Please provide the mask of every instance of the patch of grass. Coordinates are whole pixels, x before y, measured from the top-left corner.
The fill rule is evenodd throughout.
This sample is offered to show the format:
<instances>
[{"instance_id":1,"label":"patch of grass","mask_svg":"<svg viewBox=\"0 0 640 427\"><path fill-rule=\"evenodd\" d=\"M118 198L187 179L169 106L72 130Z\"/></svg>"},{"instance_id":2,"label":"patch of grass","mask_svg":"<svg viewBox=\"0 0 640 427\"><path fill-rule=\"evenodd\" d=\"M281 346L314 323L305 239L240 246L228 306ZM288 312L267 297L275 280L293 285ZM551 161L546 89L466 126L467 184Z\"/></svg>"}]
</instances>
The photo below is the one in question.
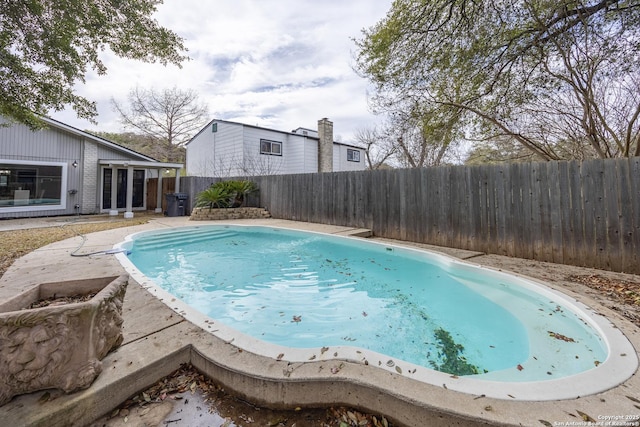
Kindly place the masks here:
<instances>
[{"instance_id":1,"label":"patch of grass","mask_svg":"<svg viewBox=\"0 0 640 427\"><path fill-rule=\"evenodd\" d=\"M0 277L5 273L15 260L39 248L58 241L84 234L118 228L143 224L148 222L150 217L141 216L140 218L127 219L121 218L100 222L85 222L76 224L68 223L58 226L42 228L25 229L0 232L0 241L3 243L0 246ZM83 217L83 221L88 220Z\"/></svg>"}]
</instances>

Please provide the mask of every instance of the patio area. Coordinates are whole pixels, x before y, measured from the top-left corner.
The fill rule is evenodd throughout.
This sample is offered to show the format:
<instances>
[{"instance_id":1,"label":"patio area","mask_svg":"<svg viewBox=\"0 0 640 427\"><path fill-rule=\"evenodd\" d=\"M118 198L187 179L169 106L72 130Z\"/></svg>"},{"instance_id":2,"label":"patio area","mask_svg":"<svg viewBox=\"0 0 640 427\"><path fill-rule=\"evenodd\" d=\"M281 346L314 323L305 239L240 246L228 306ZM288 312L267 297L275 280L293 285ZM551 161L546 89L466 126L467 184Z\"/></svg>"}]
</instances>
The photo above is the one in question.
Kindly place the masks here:
<instances>
[{"instance_id":1,"label":"patio area","mask_svg":"<svg viewBox=\"0 0 640 427\"><path fill-rule=\"evenodd\" d=\"M391 421L405 426L496 425L565 425L569 423L614 421L620 425L638 425L640 410L640 382L636 374L617 387L598 394L570 400L536 402L495 399L447 390L446 385L436 386L416 381L409 377L357 363L345 362L339 373L331 373L332 360L293 363L252 354L212 335L205 329L189 322L138 284L130 280L123 307L124 327L124 343L103 360L103 371L88 389L68 395L63 394L42 402L43 391L19 396L0 408L0 418L13 426L86 426L113 410L122 402L178 368L183 363L189 363L230 390L258 405L281 408L316 407L338 404L383 414ZM640 344L638 327L611 308L616 304L605 295L568 278L572 276L597 275L640 283L637 276L447 248L376 239L382 241L434 250L480 265L516 272L542 281L592 308L615 324L637 349ZM39 283L120 275L125 271L113 255L98 255L86 257L71 257L81 240L77 237L48 245L21 258L0 278L0 300L5 300ZM152 219L150 223L89 234L80 253L107 250L130 234L139 231L193 225L186 217ZM264 225L347 235L367 233L361 229L274 219L229 221L233 223Z\"/></svg>"}]
</instances>

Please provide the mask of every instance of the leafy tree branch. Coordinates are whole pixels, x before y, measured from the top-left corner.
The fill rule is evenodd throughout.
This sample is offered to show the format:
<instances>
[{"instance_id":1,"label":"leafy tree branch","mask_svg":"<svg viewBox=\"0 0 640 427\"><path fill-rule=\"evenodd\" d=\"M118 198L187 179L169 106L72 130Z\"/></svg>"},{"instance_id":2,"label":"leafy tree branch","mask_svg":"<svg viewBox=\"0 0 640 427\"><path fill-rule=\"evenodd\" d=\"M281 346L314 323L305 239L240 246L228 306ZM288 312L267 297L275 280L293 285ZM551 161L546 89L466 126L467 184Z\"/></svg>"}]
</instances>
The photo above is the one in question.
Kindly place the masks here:
<instances>
[{"instance_id":1,"label":"leafy tree branch","mask_svg":"<svg viewBox=\"0 0 640 427\"><path fill-rule=\"evenodd\" d=\"M640 130L637 84L640 80L640 2L636 0L617 1L613 0L504 0L500 1L436 0L396 0L384 19L362 33L362 38L357 41L356 71L374 84L375 92L371 100L374 111L401 111L405 114L418 110L441 119L438 127L431 129L431 136L446 145L445 134L470 141L485 140L491 135L523 146L542 159L631 156L640 153L638 137ZM444 120L452 108L458 111L455 122ZM438 135L436 129L449 131Z\"/></svg>"},{"instance_id":2,"label":"leafy tree branch","mask_svg":"<svg viewBox=\"0 0 640 427\"><path fill-rule=\"evenodd\" d=\"M183 39L173 32L159 25L152 17L161 1L157 0L134 0L130 1L110 0L93 1L85 0L0 0L0 79L3 83L0 87L0 114L12 120L24 123L35 129L42 125L37 115L46 115L50 110L58 111L71 104L79 117L92 120L97 114L95 103L74 93L74 85L84 81L88 71L93 70L100 75L106 74L107 68L100 58L100 53L108 48L119 57L149 62L179 65L186 59Z\"/></svg>"}]
</instances>

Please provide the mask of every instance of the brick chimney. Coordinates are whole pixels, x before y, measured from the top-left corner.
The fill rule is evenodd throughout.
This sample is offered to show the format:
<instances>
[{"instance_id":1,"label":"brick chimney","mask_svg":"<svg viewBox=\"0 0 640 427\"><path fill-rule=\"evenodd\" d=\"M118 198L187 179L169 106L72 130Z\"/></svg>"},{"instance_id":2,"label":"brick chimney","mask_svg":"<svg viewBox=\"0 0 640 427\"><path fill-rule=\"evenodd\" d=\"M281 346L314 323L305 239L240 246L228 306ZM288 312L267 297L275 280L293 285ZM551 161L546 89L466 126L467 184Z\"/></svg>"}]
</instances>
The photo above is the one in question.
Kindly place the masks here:
<instances>
[{"instance_id":1,"label":"brick chimney","mask_svg":"<svg viewBox=\"0 0 640 427\"><path fill-rule=\"evenodd\" d=\"M319 138L318 147L318 172L333 172L333 123L326 118L324 118L318 121L318 134Z\"/></svg>"}]
</instances>

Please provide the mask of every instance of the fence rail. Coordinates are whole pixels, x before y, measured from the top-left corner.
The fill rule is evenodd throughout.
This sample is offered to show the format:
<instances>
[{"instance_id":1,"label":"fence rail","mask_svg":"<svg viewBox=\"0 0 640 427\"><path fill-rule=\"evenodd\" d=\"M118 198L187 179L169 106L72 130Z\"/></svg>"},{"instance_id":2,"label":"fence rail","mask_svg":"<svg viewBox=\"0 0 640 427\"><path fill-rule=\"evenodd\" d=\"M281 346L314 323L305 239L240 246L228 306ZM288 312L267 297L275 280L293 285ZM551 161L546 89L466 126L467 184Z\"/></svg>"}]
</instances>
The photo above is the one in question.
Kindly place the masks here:
<instances>
[{"instance_id":1,"label":"fence rail","mask_svg":"<svg viewBox=\"0 0 640 427\"><path fill-rule=\"evenodd\" d=\"M469 166L449 166L441 167L252 177L260 189L259 205L266 208L277 218L368 228L377 236L472 250L496 254L640 274L640 156L628 159L617 159ZM217 179L189 177L182 182L192 201L197 194Z\"/></svg>"}]
</instances>

